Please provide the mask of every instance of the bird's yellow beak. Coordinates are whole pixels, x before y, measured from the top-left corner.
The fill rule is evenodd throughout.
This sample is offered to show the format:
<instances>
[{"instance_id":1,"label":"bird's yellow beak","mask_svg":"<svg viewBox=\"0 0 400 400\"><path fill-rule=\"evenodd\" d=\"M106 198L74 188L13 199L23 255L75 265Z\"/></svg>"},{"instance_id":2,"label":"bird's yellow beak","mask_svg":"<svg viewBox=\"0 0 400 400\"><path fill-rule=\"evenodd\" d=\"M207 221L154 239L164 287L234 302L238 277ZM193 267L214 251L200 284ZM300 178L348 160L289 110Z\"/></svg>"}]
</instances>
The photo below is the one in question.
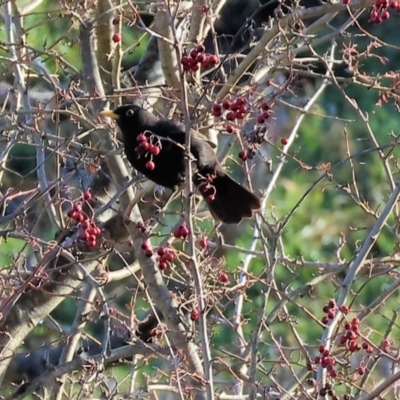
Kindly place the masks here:
<instances>
[{"instance_id":1,"label":"bird's yellow beak","mask_svg":"<svg viewBox=\"0 0 400 400\"><path fill-rule=\"evenodd\" d=\"M114 119L119 119L120 116L112 111L108 110L104 110L100 112L100 115Z\"/></svg>"}]
</instances>

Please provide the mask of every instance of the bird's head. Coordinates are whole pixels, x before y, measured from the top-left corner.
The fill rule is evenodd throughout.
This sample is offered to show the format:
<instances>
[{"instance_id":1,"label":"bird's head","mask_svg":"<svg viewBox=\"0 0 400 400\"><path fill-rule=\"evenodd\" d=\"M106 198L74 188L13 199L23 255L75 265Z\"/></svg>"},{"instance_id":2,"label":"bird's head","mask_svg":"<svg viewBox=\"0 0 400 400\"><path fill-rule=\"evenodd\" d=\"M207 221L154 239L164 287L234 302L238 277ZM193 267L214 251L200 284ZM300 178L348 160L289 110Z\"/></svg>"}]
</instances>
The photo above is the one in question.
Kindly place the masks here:
<instances>
[{"instance_id":1,"label":"bird's head","mask_svg":"<svg viewBox=\"0 0 400 400\"><path fill-rule=\"evenodd\" d=\"M107 117L114 119L117 123L123 133L127 130L130 131L134 130L137 125L141 122L142 114L146 112L139 106L130 104L131 105L124 105L117 108L114 111L106 110L100 112L101 115Z\"/></svg>"}]
</instances>

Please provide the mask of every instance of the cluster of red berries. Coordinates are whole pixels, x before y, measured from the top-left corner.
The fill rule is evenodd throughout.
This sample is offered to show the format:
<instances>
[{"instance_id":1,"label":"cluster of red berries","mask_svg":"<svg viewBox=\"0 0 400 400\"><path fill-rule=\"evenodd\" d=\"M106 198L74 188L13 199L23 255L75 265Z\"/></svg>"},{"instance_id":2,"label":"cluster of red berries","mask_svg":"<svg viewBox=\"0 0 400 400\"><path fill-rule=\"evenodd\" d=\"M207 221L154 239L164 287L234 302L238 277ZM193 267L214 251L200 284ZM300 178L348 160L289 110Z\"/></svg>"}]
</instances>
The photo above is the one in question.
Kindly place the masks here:
<instances>
[{"instance_id":1,"label":"cluster of red berries","mask_svg":"<svg viewBox=\"0 0 400 400\"><path fill-rule=\"evenodd\" d=\"M337 371L334 370L334 366L336 365L337 361L336 357L332 355L331 355L329 350L326 346L322 345L319 348L320 355L316 357L314 361L316 365L317 365L321 364L322 368L326 368L331 378L336 378L337 376Z\"/></svg>"},{"instance_id":2,"label":"cluster of red berries","mask_svg":"<svg viewBox=\"0 0 400 400\"><path fill-rule=\"evenodd\" d=\"M171 262L176 258L174 251L171 248L159 246L157 250L157 255L159 256L158 261L158 266L160 270L166 270ZM152 257L153 255L153 249L150 242L148 240L144 240L146 241L143 241L141 247L147 257Z\"/></svg>"},{"instance_id":3,"label":"cluster of red berries","mask_svg":"<svg viewBox=\"0 0 400 400\"><path fill-rule=\"evenodd\" d=\"M155 157L159 155L161 151L161 150L158 144L155 144L151 142L151 136L150 138L145 135L144 133L138 135L137 140L137 142L140 144L135 148L135 152L139 154L140 155L150 155L151 159L150 160L146 162L145 166L149 171L153 171L155 168L155 164L153 160L153 157Z\"/></svg>"},{"instance_id":4,"label":"cluster of red berries","mask_svg":"<svg viewBox=\"0 0 400 400\"><path fill-rule=\"evenodd\" d=\"M349 312L349 308L345 305L344 305L339 308L338 308L335 300L331 299L326 306L323 307L323 310L327 315L323 317L321 321L323 324L327 324L329 321L335 317L338 310L339 310L344 314L348 314Z\"/></svg>"},{"instance_id":5,"label":"cluster of red berries","mask_svg":"<svg viewBox=\"0 0 400 400\"><path fill-rule=\"evenodd\" d=\"M158 262L159 269L163 271L167 269L169 265L176 257L174 251L170 248L164 247L160 247L157 249L157 253L159 257Z\"/></svg>"},{"instance_id":6,"label":"cluster of red berries","mask_svg":"<svg viewBox=\"0 0 400 400\"><path fill-rule=\"evenodd\" d=\"M264 124L270 117L270 108L268 104L266 103L262 103L260 107L261 107L262 112L257 118L257 123L260 124Z\"/></svg>"},{"instance_id":7,"label":"cluster of red berries","mask_svg":"<svg viewBox=\"0 0 400 400\"><path fill-rule=\"evenodd\" d=\"M93 220L86 219L79 225L83 228L83 232L80 234L80 238L84 240L89 247L95 247L97 244L98 237L100 236L101 232L101 228L99 228Z\"/></svg>"},{"instance_id":8,"label":"cluster of red berries","mask_svg":"<svg viewBox=\"0 0 400 400\"><path fill-rule=\"evenodd\" d=\"M370 354L374 349L366 343L364 347L359 343L357 343L357 339L359 338L360 334L359 328L360 322L359 318L353 318L352 322L347 322L344 327L345 331L340 338L340 344L345 345L348 350L352 353L358 351L359 351L363 348Z\"/></svg>"},{"instance_id":9,"label":"cluster of red berries","mask_svg":"<svg viewBox=\"0 0 400 400\"><path fill-rule=\"evenodd\" d=\"M370 14L370 17L368 21L371 24L378 24L390 18L390 12L387 10L390 8L394 9L396 12L400 12L400 2L393 0L376 0L373 8Z\"/></svg>"},{"instance_id":10,"label":"cluster of red berries","mask_svg":"<svg viewBox=\"0 0 400 400\"><path fill-rule=\"evenodd\" d=\"M67 214L69 218L73 219L78 222L81 222L87 219L87 217L85 213L84 213L82 209L82 205L81 201L78 200L75 204L74 202L73 208ZM84 201L90 201L92 198L92 194L89 190L84 193L82 197Z\"/></svg>"},{"instance_id":11,"label":"cluster of red berries","mask_svg":"<svg viewBox=\"0 0 400 400\"><path fill-rule=\"evenodd\" d=\"M229 121L241 120L244 119L245 115L249 113L249 109L246 105L246 101L243 97L239 97L233 101L229 99L225 99L222 103L215 103L212 108L212 112L213 116L217 117L221 117L224 110L228 111L225 117ZM233 127L230 127L230 130L234 131Z\"/></svg>"},{"instance_id":12,"label":"cluster of red berries","mask_svg":"<svg viewBox=\"0 0 400 400\"><path fill-rule=\"evenodd\" d=\"M82 199L75 202L72 209L68 213L68 217L80 223L79 225L83 230L79 237L86 242L89 247L94 247L97 245L97 241L98 237L101 233L101 228L98 227L94 221L89 219L89 218L82 208L82 200L87 202L92 199L92 193L88 190L83 194Z\"/></svg>"},{"instance_id":13,"label":"cluster of red berries","mask_svg":"<svg viewBox=\"0 0 400 400\"><path fill-rule=\"evenodd\" d=\"M185 225L179 225L174 228L173 233L174 237L180 239L186 240L188 237L190 233L190 232L189 228Z\"/></svg>"},{"instance_id":14,"label":"cluster of red berries","mask_svg":"<svg viewBox=\"0 0 400 400\"><path fill-rule=\"evenodd\" d=\"M199 45L190 51L189 56L183 56L181 60L183 67L185 72L195 72L201 68L205 70L209 69L213 67L220 62L219 58L215 55L205 53L205 48L203 45Z\"/></svg>"}]
</instances>

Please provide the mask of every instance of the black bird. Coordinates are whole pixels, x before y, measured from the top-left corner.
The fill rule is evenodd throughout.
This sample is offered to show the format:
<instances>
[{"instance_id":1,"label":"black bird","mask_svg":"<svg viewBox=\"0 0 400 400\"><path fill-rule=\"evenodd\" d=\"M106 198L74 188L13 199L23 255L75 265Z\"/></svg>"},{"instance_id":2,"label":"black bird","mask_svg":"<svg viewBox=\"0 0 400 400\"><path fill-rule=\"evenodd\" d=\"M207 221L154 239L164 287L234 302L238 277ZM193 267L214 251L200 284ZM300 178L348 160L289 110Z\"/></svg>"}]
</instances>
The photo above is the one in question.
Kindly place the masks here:
<instances>
[{"instance_id":1,"label":"black bird","mask_svg":"<svg viewBox=\"0 0 400 400\"><path fill-rule=\"evenodd\" d=\"M185 134L184 130L175 123L169 120L160 120L152 114L137 105L124 105L113 111L102 111L101 115L115 119L121 131L126 155L128 160L133 167L157 184L177 191L185 180ZM197 132L192 130L190 151L195 160L192 179L194 184L205 200L214 218L228 224L237 224L244 218L252 217L253 211L260 209L260 201L258 197L234 181L226 172L218 160L211 145Z\"/></svg>"}]
</instances>

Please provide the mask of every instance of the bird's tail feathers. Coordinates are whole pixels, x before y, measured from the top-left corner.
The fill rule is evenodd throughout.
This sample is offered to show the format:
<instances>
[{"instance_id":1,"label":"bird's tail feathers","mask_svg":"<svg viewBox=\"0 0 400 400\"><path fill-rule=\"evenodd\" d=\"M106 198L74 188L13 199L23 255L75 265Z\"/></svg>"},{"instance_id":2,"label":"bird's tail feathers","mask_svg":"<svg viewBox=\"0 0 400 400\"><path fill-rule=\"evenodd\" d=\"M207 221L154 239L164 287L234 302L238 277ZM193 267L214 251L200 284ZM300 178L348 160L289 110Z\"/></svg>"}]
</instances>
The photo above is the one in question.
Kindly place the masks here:
<instances>
[{"instance_id":1,"label":"bird's tail feathers","mask_svg":"<svg viewBox=\"0 0 400 400\"><path fill-rule=\"evenodd\" d=\"M232 179L232 178L225 174L221 176L216 173L204 177L195 179L195 183L206 202L210 211L214 218L228 224L237 224L244 218L250 218L253 214L253 212L260 209L260 199L255 195Z\"/></svg>"}]
</instances>

